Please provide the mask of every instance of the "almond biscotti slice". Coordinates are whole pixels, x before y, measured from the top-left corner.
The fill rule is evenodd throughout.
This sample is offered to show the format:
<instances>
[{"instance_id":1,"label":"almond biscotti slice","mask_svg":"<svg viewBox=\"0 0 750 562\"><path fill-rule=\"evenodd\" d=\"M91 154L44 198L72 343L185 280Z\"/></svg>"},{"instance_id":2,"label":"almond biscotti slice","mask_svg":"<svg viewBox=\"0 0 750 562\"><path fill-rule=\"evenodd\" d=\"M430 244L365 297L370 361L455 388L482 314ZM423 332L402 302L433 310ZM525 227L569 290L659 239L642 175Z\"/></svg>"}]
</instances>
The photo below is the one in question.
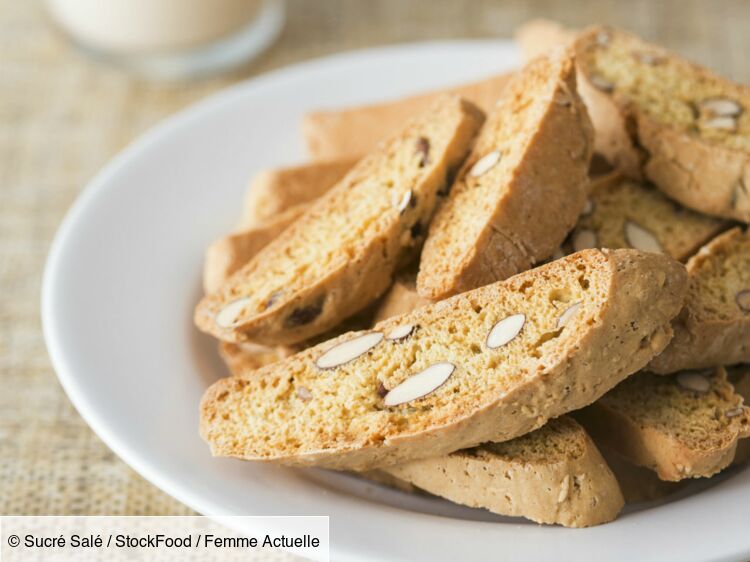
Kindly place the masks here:
<instances>
[{"instance_id":1,"label":"almond biscotti slice","mask_svg":"<svg viewBox=\"0 0 750 562\"><path fill-rule=\"evenodd\" d=\"M344 177L360 158L356 157L310 163L289 167L265 170L256 175L251 182L246 193L240 229L245 229L274 221L281 215L293 207L311 202L323 195Z\"/></svg>"},{"instance_id":2,"label":"almond biscotti slice","mask_svg":"<svg viewBox=\"0 0 750 562\"><path fill-rule=\"evenodd\" d=\"M221 379L206 391L201 406L201 433L215 455L335 468L361 470L444 454L492 440L508 440L539 428L549 419L591 403L631 373L641 368L666 345L670 335L669 322L681 306L686 284L684 266L665 256L628 250L588 250L496 283L379 323L370 331L345 334L243 377Z\"/></svg>"},{"instance_id":3,"label":"almond biscotti slice","mask_svg":"<svg viewBox=\"0 0 750 562\"><path fill-rule=\"evenodd\" d=\"M501 443L488 443L442 456L413 461L384 469L388 473L419 488L459 504L483 508L497 514L524 517L538 523L557 524L569 527L586 527L612 521L624 505L623 497L615 478L594 444L580 425L570 418L564 416L550 421L543 427L516 439Z\"/></svg>"},{"instance_id":4,"label":"almond biscotti slice","mask_svg":"<svg viewBox=\"0 0 750 562\"><path fill-rule=\"evenodd\" d=\"M357 160L337 160L269 170L260 173L252 182L245 199L244 214L237 230L211 244L207 250L204 265L204 289L206 293L214 292L234 273L291 224L306 212L310 203L324 194L352 168Z\"/></svg>"},{"instance_id":5,"label":"almond biscotti slice","mask_svg":"<svg viewBox=\"0 0 750 562\"><path fill-rule=\"evenodd\" d=\"M643 372L628 378L593 404L575 415L602 448L611 448L633 463L653 469L661 479L671 481L710 476L727 467L733 460L738 440L750 436L750 408L743 405L743 400L727 380L725 369L720 368L703 372L687 371L668 377Z\"/></svg>"},{"instance_id":6,"label":"almond biscotti slice","mask_svg":"<svg viewBox=\"0 0 750 562\"><path fill-rule=\"evenodd\" d=\"M305 115L302 124L302 130L309 154L312 160L349 158L371 152L382 139L387 138L401 130L403 124L414 115L421 113L431 106L438 98L447 94L456 95L473 103L485 111L490 110L507 84L510 74L503 74L439 91L430 92L377 104L342 109L318 111Z\"/></svg>"},{"instance_id":7,"label":"almond biscotti slice","mask_svg":"<svg viewBox=\"0 0 750 562\"><path fill-rule=\"evenodd\" d=\"M688 292L683 311L673 322L674 338L663 352L652 360L647 369L653 372L663 374L688 369L700 369L724 364L731 365L750 361L750 234L737 227L718 236L703 248L687 262L688 280Z\"/></svg>"},{"instance_id":8,"label":"almond biscotti slice","mask_svg":"<svg viewBox=\"0 0 750 562\"><path fill-rule=\"evenodd\" d=\"M688 207L708 214L750 222L750 111L750 89L723 78L676 55L624 32L606 27L597 27L586 31L576 41L577 63L584 82L598 93L595 105L622 116L622 125L645 151L644 174L667 195Z\"/></svg>"},{"instance_id":9,"label":"almond biscotti slice","mask_svg":"<svg viewBox=\"0 0 750 562\"><path fill-rule=\"evenodd\" d=\"M659 191L648 185L626 178L622 174L615 172L592 181L589 199L583 212L570 236L570 245L573 251L592 247L625 248L629 247L646 251L663 252L680 261L684 261L706 242L727 227L727 222L688 210L668 199Z\"/></svg>"},{"instance_id":10,"label":"almond biscotti slice","mask_svg":"<svg viewBox=\"0 0 750 562\"><path fill-rule=\"evenodd\" d=\"M225 341L250 341L272 345L296 343L324 332L365 307L383 293L390 284L394 270L419 247L437 200L439 191L445 187L446 177L462 162L483 119L481 111L471 104L456 97L445 97L425 113L409 123L402 132L363 160L335 187L312 205L309 210L237 272L216 292L204 297L196 309L195 320L199 328Z\"/></svg>"},{"instance_id":11,"label":"almond biscotti slice","mask_svg":"<svg viewBox=\"0 0 750 562\"><path fill-rule=\"evenodd\" d=\"M475 145L451 190L448 198L439 208L431 225L421 258L417 283L418 292L423 297L437 300L509 277L551 256L574 225L584 205L593 131L585 109L576 92L574 60L567 53L559 52L555 56L536 59L514 77L480 132Z\"/></svg>"}]
</instances>

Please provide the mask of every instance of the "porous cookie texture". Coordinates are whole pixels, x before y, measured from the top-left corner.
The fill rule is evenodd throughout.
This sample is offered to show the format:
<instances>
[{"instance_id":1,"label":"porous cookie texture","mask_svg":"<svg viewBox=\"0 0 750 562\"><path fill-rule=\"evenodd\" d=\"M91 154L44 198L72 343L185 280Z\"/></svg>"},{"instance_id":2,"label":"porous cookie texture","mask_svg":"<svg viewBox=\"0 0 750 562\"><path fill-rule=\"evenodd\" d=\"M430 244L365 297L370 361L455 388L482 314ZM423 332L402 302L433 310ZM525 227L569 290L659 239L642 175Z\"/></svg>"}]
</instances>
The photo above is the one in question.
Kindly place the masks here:
<instances>
[{"instance_id":1,"label":"porous cookie texture","mask_svg":"<svg viewBox=\"0 0 750 562\"><path fill-rule=\"evenodd\" d=\"M522 70L511 82L480 132L474 147L451 189L448 198L439 208L431 225L421 258L417 283L418 293L425 298L439 299L510 277L551 256L574 225L584 205L588 180L587 172L592 152L593 131L586 110L576 92L575 65L568 53L558 52L554 56L537 59Z\"/></svg>"},{"instance_id":2,"label":"porous cookie texture","mask_svg":"<svg viewBox=\"0 0 750 562\"><path fill-rule=\"evenodd\" d=\"M619 115L622 126L644 151L643 173L667 195L688 207L709 214L749 222L750 218L750 104L750 90L745 86L734 83L630 34L607 27L595 27L584 32L576 41L577 64L584 81L597 96L593 104Z\"/></svg>"},{"instance_id":3,"label":"porous cookie texture","mask_svg":"<svg viewBox=\"0 0 750 562\"><path fill-rule=\"evenodd\" d=\"M349 158L370 152L376 148L378 143L401 130L404 122L411 119L413 115L422 113L440 97L447 94L456 95L473 103L485 111L489 112L507 84L510 74L503 74L439 91L429 92L377 104L347 108L312 112L304 116L302 124L302 131L310 156L315 160Z\"/></svg>"},{"instance_id":4,"label":"porous cookie texture","mask_svg":"<svg viewBox=\"0 0 750 562\"><path fill-rule=\"evenodd\" d=\"M402 132L363 160L335 187L312 205L309 210L237 272L216 292L205 297L197 307L195 321L199 328L225 341L252 341L271 345L295 343L324 332L368 305L389 287L395 269L419 248L441 189L445 189L446 179L464 158L483 119L480 109L458 98L447 96L409 123Z\"/></svg>"},{"instance_id":5,"label":"porous cookie texture","mask_svg":"<svg viewBox=\"0 0 750 562\"><path fill-rule=\"evenodd\" d=\"M723 368L703 371L686 371L667 378L644 372L630 377L589 407L576 414L578 418L602 448L611 448L631 462L654 470L661 479L671 481L711 476L729 465L733 460L738 440L750 436L750 408L743 405L743 400L728 381Z\"/></svg>"},{"instance_id":6,"label":"porous cookie texture","mask_svg":"<svg viewBox=\"0 0 750 562\"><path fill-rule=\"evenodd\" d=\"M217 240L208 247L204 261L203 278L204 291L209 294L219 290L229 277L243 266L261 250L277 237L296 220L302 216L308 207L306 204L299 204L281 213L277 216L261 224L234 232Z\"/></svg>"},{"instance_id":7,"label":"porous cookie texture","mask_svg":"<svg viewBox=\"0 0 750 562\"><path fill-rule=\"evenodd\" d=\"M729 365L750 362L750 235L738 227L718 236L703 248L687 262L688 280L688 292L683 310L673 322L674 338L663 352L652 360L647 369L653 372L664 374L686 369L700 369L724 364Z\"/></svg>"},{"instance_id":8,"label":"porous cookie texture","mask_svg":"<svg viewBox=\"0 0 750 562\"><path fill-rule=\"evenodd\" d=\"M382 322L369 331L349 333L254 372L252 376L226 378L209 387L201 404L201 433L215 455L344 469L360 470L445 454L488 441L506 441L541 427L547 420L589 404L661 351L671 337L669 322L683 303L686 281L684 266L665 256L629 250L588 250L499 282ZM488 347L486 340L495 327L510 316L523 314L526 320L514 336L498 347Z\"/></svg>"},{"instance_id":9,"label":"porous cookie texture","mask_svg":"<svg viewBox=\"0 0 750 562\"><path fill-rule=\"evenodd\" d=\"M497 514L525 517L538 523L557 524L569 527L585 527L612 521L624 505L623 497L615 478L594 444L580 425L570 418L562 417L550 421L542 428L515 439L502 443L488 443L442 456L413 461L384 469L389 473L426 491L464 505L483 508Z\"/></svg>"},{"instance_id":10,"label":"porous cookie texture","mask_svg":"<svg viewBox=\"0 0 750 562\"><path fill-rule=\"evenodd\" d=\"M288 167L265 170L256 175L251 182L246 193L240 230L276 221L279 216L295 206L311 202L320 197L343 178L359 159L355 157L332 160L328 160Z\"/></svg>"},{"instance_id":11,"label":"porous cookie texture","mask_svg":"<svg viewBox=\"0 0 750 562\"><path fill-rule=\"evenodd\" d=\"M681 206L666 197L658 190L647 184L626 178L618 171L592 181L589 199L566 246L575 251L591 247L622 248L633 248L645 251L663 252L680 261L684 261L693 254L706 242L727 227L726 221L696 213Z\"/></svg>"}]
</instances>

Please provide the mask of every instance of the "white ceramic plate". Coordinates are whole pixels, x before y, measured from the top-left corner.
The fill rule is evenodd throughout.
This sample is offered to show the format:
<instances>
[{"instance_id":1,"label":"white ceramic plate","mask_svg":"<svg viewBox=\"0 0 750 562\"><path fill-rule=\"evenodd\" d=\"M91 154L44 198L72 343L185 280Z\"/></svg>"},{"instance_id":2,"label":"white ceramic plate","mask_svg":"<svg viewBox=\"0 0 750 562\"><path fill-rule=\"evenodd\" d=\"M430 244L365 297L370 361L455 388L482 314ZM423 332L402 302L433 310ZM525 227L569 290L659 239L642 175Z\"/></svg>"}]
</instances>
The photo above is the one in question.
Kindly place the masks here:
<instances>
[{"instance_id":1,"label":"white ceramic plate","mask_svg":"<svg viewBox=\"0 0 750 562\"><path fill-rule=\"evenodd\" d=\"M201 513L216 515L331 515L332 559L349 561L420 560L635 560L741 560L750 557L750 539L745 520L750 498L750 471L737 471L706 490L656 507L631 510L612 524L584 530L543 527L449 504L440 500L414 497L327 471L297 470L211 458L197 431L199 398L207 385L225 372L217 357L215 343L195 330L190 319L199 296L203 248L235 223L248 177L264 167L303 161L304 152L299 133L299 120L306 110L374 101L478 78L516 66L519 57L510 43L461 41L398 46L345 54L290 67L228 89L164 122L116 157L86 188L60 228L50 254L43 287L44 334L58 375L74 405L99 436L123 459L153 483Z\"/></svg>"}]
</instances>

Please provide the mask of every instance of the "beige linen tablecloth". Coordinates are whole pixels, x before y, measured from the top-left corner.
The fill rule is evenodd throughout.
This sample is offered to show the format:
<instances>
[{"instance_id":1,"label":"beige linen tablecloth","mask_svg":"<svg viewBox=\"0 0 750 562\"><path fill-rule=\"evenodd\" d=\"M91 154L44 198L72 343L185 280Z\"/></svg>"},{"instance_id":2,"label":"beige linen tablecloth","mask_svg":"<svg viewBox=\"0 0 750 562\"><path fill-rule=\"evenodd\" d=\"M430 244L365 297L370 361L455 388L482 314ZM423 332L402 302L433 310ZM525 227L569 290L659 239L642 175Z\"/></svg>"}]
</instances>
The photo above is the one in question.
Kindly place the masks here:
<instances>
[{"instance_id":1,"label":"beige linen tablecloth","mask_svg":"<svg viewBox=\"0 0 750 562\"><path fill-rule=\"evenodd\" d=\"M164 117L229 84L280 66L334 52L388 43L462 37L510 37L515 27L529 18L546 16L576 27L599 21L622 25L712 66L737 80L750 81L750 65L743 63L750 51L750 2L685 0L511 1L467 0L289 0L287 25L278 43L258 61L226 77L187 84L149 83L81 58L47 23L42 5L30 0L0 0L0 514L188 514L190 510L143 480L113 454L82 421L65 396L53 372L43 342L39 313L39 296L42 271L49 244L67 208L93 174L134 137Z\"/></svg>"}]
</instances>

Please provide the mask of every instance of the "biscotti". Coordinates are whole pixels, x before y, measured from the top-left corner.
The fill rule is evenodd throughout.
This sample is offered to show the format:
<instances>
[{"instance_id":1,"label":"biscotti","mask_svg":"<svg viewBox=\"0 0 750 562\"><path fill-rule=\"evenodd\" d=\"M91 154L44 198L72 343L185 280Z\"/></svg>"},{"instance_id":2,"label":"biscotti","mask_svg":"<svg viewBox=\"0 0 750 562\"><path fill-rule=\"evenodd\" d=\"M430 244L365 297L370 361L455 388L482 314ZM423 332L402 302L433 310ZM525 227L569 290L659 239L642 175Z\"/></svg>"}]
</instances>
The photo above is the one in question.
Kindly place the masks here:
<instances>
[{"instance_id":1,"label":"biscotti","mask_svg":"<svg viewBox=\"0 0 750 562\"><path fill-rule=\"evenodd\" d=\"M750 436L750 408L743 406L743 400L728 382L723 368L703 372L687 371L668 377L643 372L629 378L590 406L575 415L602 448L611 448L631 462L654 470L661 479L669 481L711 476L729 465L733 461L738 439Z\"/></svg>"},{"instance_id":2,"label":"biscotti","mask_svg":"<svg viewBox=\"0 0 750 562\"><path fill-rule=\"evenodd\" d=\"M240 230L275 221L279 216L295 206L311 202L324 194L344 177L358 161L357 157L304 164L290 167L270 169L263 171L253 178L246 193Z\"/></svg>"},{"instance_id":3,"label":"biscotti","mask_svg":"<svg viewBox=\"0 0 750 562\"><path fill-rule=\"evenodd\" d=\"M368 305L385 291L391 283L394 270L419 248L441 190L445 188L446 178L462 162L483 119L481 111L471 104L455 97L447 96L407 125L403 131L356 165L337 186L311 205L310 209L238 271L216 292L205 297L197 307L195 319L199 328L226 341L250 341L272 345L296 343L326 331Z\"/></svg>"},{"instance_id":4,"label":"biscotti","mask_svg":"<svg viewBox=\"0 0 750 562\"><path fill-rule=\"evenodd\" d=\"M569 527L585 527L612 521L625 504L618 483L594 444L580 425L570 418L562 417L550 421L543 427L524 436L502 443L488 443L442 456L413 461L384 469L389 473L426 491L464 505L483 508L497 514L525 517L538 523L557 524Z\"/></svg>"},{"instance_id":5,"label":"biscotti","mask_svg":"<svg viewBox=\"0 0 750 562\"><path fill-rule=\"evenodd\" d=\"M491 440L505 441L539 428L549 419L591 403L662 350L670 337L669 321L681 307L686 285L684 266L665 256L628 250L587 250L496 283L379 323L372 331L346 334L243 377L223 378L208 389L201 404L201 433L215 455L344 469L362 470L448 453Z\"/></svg>"},{"instance_id":6,"label":"biscotti","mask_svg":"<svg viewBox=\"0 0 750 562\"><path fill-rule=\"evenodd\" d=\"M416 114L422 113L440 97L446 94L456 95L473 103L485 111L491 110L507 83L510 74L504 74L440 91L421 94L388 102L342 109L313 112L305 115L302 124L302 132L311 158L315 160L349 158L368 153L375 149L378 143L401 130L403 123Z\"/></svg>"},{"instance_id":7,"label":"biscotti","mask_svg":"<svg viewBox=\"0 0 750 562\"><path fill-rule=\"evenodd\" d=\"M680 261L684 261L693 254L706 242L727 227L726 221L696 213L682 207L665 197L661 192L646 184L625 178L622 174L615 172L592 181L589 199L566 246L575 251L591 247L622 248L632 248L665 253Z\"/></svg>"},{"instance_id":8,"label":"biscotti","mask_svg":"<svg viewBox=\"0 0 750 562\"><path fill-rule=\"evenodd\" d=\"M686 369L698 369L725 364L731 365L750 361L750 233L734 228L711 241L687 262L688 280L688 291L684 309L673 322L674 337L667 348L648 365L648 370L657 373L670 373Z\"/></svg>"},{"instance_id":9,"label":"biscotti","mask_svg":"<svg viewBox=\"0 0 750 562\"><path fill-rule=\"evenodd\" d=\"M421 296L436 300L507 278L529 268L552 255L574 225L584 205L588 180L587 173L592 152L593 131L586 110L576 92L575 67L573 59L564 51L553 56L540 58L532 62L513 78L480 132L474 147L451 189L447 200L440 206L430 227L420 261L417 288Z\"/></svg>"},{"instance_id":10,"label":"biscotti","mask_svg":"<svg viewBox=\"0 0 750 562\"><path fill-rule=\"evenodd\" d=\"M608 27L596 27L586 31L576 41L577 63L584 82L596 93L596 99L588 106L594 114L593 104L607 112L619 114L622 127L643 149L643 174L667 195L686 206L704 213L750 222L750 121L750 89L726 80L659 47L649 44L634 36Z\"/></svg>"}]
</instances>

